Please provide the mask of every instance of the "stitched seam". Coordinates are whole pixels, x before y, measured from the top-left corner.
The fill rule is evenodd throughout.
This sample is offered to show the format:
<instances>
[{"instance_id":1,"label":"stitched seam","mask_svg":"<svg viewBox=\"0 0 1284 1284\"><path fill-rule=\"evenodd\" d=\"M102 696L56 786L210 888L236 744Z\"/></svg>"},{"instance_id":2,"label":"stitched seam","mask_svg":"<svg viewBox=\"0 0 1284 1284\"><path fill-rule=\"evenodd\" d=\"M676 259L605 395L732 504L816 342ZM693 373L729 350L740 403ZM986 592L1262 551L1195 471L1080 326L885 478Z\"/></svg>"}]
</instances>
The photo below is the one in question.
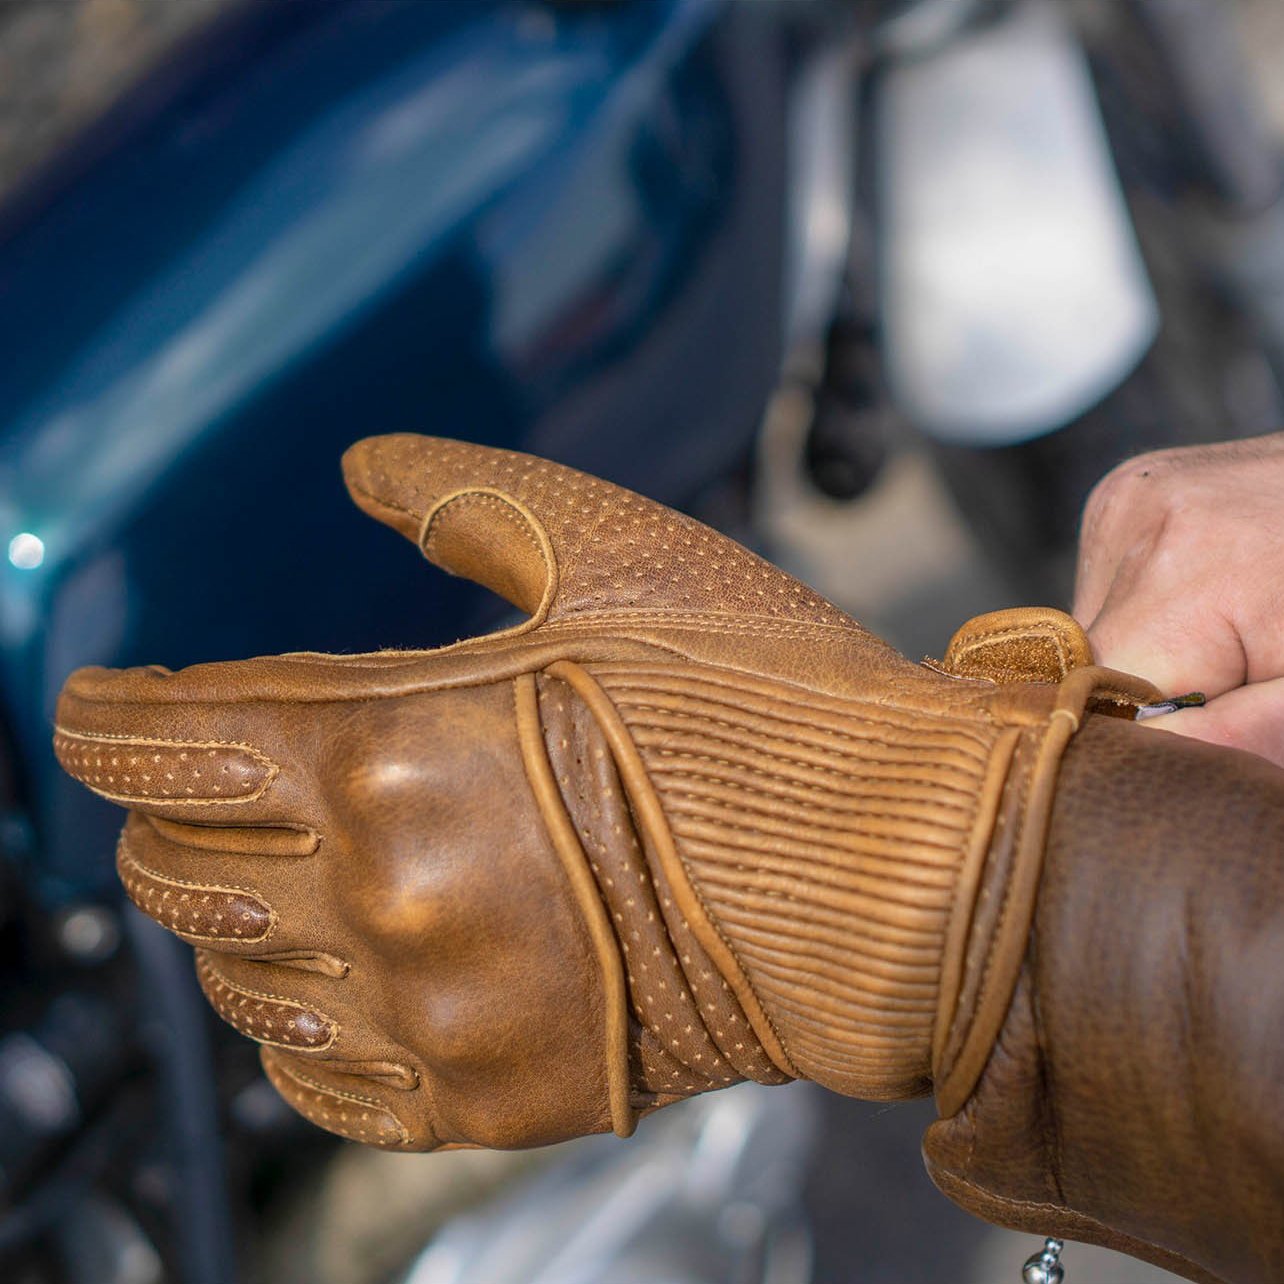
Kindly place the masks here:
<instances>
[{"instance_id":1,"label":"stitched seam","mask_svg":"<svg viewBox=\"0 0 1284 1284\"><path fill-rule=\"evenodd\" d=\"M160 737L142 737L110 732L77 732L55 725L55 733L70 738L85 741L103 740L142 745L169 745L185 748L233 748L245 751L266 767L277 767L275 763L256 747L245 742L213 741L193 741Z\"/></svg>"},{"instance_id":2,"label":"stitched seam","mask_svg":"<svg viewBox=\"0 0 1284 1284\"><path fill-rule=\"evenodd\" d=\"M260 766L266 769L265 779L250 793L233 797L215 798L209 796L170 798L148 794L127 794L104 790L91 785L87 786L102 797L116 801L145 803L149 805L174 805L193 806L238 805L260 800L281 771L278 765L253 746L239 742L211 741L197 742L150 737L145 738L109 733L78 733L55 725L55 734L87 744L103 742L144 747L178 747L186 749L233 749L247 754Z\"/></svg>"},{"instance_id":3,"label":"stitched seam","mask_svg":"<svg viewBox=\"0 0 1284 1284\"><path fill-rule=\"evenodd\" d=\"M816 630L829 630L841 636L867 641L873 637L857 625L828 624L821 622L793 623L768 617L744 617L720 613L699 614L646 612L604 612L599 609L586 608L567 612L545 627L562 631L570 629L580 631L589 628L600 631L624 624L650 624L706 630L713 629L727 636L752 636L802 638L814 636Z\"/></svg>"},{"instance_id":4,"label":"stitched seam","mask_svg":"<svg viewBox=\"0 0 1284 1284\"><path fill-rule=\"evenodd\" d=\"M225 806L232 807L254 802L261 799L271 781L269 780L253 794L227 798L199 797L177 797L171 798L140 794L123 794L99 789L94 786L86 786L101 797L110 801L126 804L139 804L147 807L170 806L202 807Z\"/></svg>"},{"instance_id":5,"label":"stitched seam","mask_svg":"<svg viewBox=\"0 0 1284 1284\"><path fill-rule=\"evenodd\" d=\"M262 900L258 892L254 889L238 885L206 885L160 873L138 859L126 835L122 833L118 845L126 860L144 873L159 881L196 890L222 892L241 892L255 899L271 914L273 908Z\"/></svg>"},{"instance_id":6,"label":"stitched seam","mask_svg":"<svg viewBox=\"0 0 1284 1284\"><path fill-rule=\"evenodd\" d=\"M230 980L205 958L198 958L198 966L212 975L216 981L233 991L248 997L270 1000L319 1016L334 1026L334 1022L323 1014L291 998L269 992L255 990Z\"/></svg>"},{"instance_id":7,"label":"stitched seam","mask_svg":"<svg viewBox=\"0 0 1284 1284\"><path fill-rule=\"evenodd\" d=\"M185 931L180 928L171 929L177 934L193 940L246 943L253 944L265 942L275 931L278 921L277 912L251 889L234 885L206 885L163 875L137 860L122 833L119 845L119 857L122 863L131 866L154 881L191 890L232 895L239 892L249 896L262 906L269 916L268 926L260 935L249 937L235 937L224 934L206 935Z\"/></svg>"},{"instance_id":8,"label":"stitched seam","mask_svg":"<svg viewBox=\"0 0 1284 1284\"><path fill-rule=\"evenodd\" d=\"M268 992L257 991L237 984L228 979L204 958L198 955L197 963L198 969L208 974L215 984L246 997L271 1001L320 1018L330 1026L331 1032L329 1039L324 1044L308 1045L288 1044L255 1036L248 1036L263 1044L282 1048L287 1051L304 1054L324 1051L334 1045L340 1030L339 1024L325 1014L286 997Z\"/></svg>"},{"instance_id":9,"label":"stitched seam","mask_svg":"<svg viewBox=\"0 0 1284 1284\"><path fill-rule=\"evenodd\" d=\"M535 548L547 568L548 564L547 558L525 515L512 502L490 492L467 491L449 498L434 511L423 536L422 546L425 552L432 541L438 521L448 510L463 502L473 505L500 509L511 527L514 517L517 521L517 527L525 541Z\"/></svg>"},{"instance_id":10,"label":"stitched seam","mask_svg":"<svg viewBox=\"0 0 1284 1284\"><path fill-rule=\"evenodd\" d=\"M350 1093L347 1089L333 1088L328 1084L324 1084L299 1070L290 1070L283 1066L275 1067L286 1077L326 1095L326 1097L337 1097L345 1102L352 1102L358 1106L371 1106L389 1116L394 1117L387 1107L373 1097L365 1097L360 1093Z\"/></svg>"},{"instance_id":11,"label":"stitched seam","mask_svg":"<svg viewBox=\"0 0 1284 1284\"><path fill-rule=\"evenodd\" d=\"M359 1104L369 1105L385 1113L390 1113L384 1105L376 1099L354 1092L325 1085L301 1072L278 1065L278 1070L290 1078L324 1094Z\"/></svg>"},{"instance_id":12,"label":"stitched seam","mask_svg":"<svg viewBox=\"0 0 1284 1284\"><path fill-rule=\"evenodd\" d=\"M169 798L135 794L123 794L101 790L93 786L86 786L104 799L124 804L135 804L144 805L149 808L162 806L191 807L236 806L259 801L271 780L253 794L231 798L193 797Z\"/></svg>"},{"instance_id":13,"label":"stitched seam","mask_svg":"<svg viewBox=\"0 0 1284 1284\"><path fill-rule=\"evenodd\" d=\"M982 647L985 642L1002 641L1014 639L1034 639L1053 642L1062 666L1063 672L1071 667L1069 650L1065 639L1061 631L1051 628L1045 630L1026 628L1007 628L987 631L970 636L962 648L962 655L965 656Z\"/></svg>"},{"instance_id":14,"label":"stitched seam","mask_svg":"<svg viewBox=\"0 0 1284 1284\"><path fill-rule=\"evenodd\" d=\"M325 1085L302 1072L277 1063L274 1068L286 1077L323 1095L329 1096L355 1104L367 1105L384 1114L394 1122L400 1134L400 1144L410 1143L411 1136L402 1121L386 1106L374 1098Z\"/></svg>"},{"instance_id":15,"label":"stitched seam","mask_svg":"<svg viewBox=\"0 0 1284 1284\"><path fill-rule=\"evenodd\" d=\"M814 629L833 631L842 635L855 635L873 639L873 635L854 619L824 620L792 620L769 615L727 610L686 610L659 608L599 607L579 607L562 618L561 624L571 623L570 616L590 616L605 623L619 620L661 622L675 620L684 622L725 621L741 621L749 625L760 624L808 631ZM836 608L832 608L835 615L841 615Z\"/></svg>"}]
</instances>

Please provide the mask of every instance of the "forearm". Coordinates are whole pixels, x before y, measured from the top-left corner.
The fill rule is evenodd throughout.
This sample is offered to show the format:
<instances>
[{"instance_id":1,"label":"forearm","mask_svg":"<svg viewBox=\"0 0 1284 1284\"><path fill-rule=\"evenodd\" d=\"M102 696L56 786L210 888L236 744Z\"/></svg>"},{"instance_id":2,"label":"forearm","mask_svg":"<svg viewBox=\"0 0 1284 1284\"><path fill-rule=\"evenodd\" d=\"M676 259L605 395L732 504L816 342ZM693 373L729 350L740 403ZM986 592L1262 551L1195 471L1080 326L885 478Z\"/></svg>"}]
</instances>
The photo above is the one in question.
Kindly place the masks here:
<instances>
[{"instance_id":1,"label":"forearm","mask_svg":"<svg viewBox=\"0 0 1284 1284\"><path fill-rule=\"evenodd\" d=\"M1260 1284L1284 1278L1284 1124L1278 1106L1284 1058L1284 774L1256 757L1196 745L1113 720L1094 719L1072 743L1062 766L1031 946L1017 994L986 1072L964 1111L930 1129L925 1149L934 1177L958 1201L990 1218L1021 1228L1100 1242L1143 1256L1193 1279Z\"/></svg>"}]
</instances>

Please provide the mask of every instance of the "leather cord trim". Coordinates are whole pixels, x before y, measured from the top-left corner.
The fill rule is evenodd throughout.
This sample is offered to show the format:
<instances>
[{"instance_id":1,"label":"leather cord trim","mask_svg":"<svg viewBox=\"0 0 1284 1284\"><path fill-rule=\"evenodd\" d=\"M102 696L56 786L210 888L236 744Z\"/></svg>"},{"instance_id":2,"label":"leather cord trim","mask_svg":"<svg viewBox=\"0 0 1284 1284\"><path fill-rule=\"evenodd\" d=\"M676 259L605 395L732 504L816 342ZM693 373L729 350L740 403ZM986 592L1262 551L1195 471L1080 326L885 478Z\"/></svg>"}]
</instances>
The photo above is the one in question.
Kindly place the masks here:
<instances>
[{"instance_id":1,"label":"leather cord trim","mask_svg":"<svg viewBox=\"0 0 1284 1284\"><path fill-rule=\"evenodd\" d=\"M939 1023L934 1035L933 1066L937 1107L945 1119L957 1113L970 1097L986 1065L1009 1008L1027 946L1041 874L1060 761L1067 744L1080 727L1085 707L1093 700L1107 699L1134 709L1156 690L1144 680L1096 666L1085 666L1073 670L1056 688L1054 706L1045 723L1028 777L1027 791L1013 820L1021 826L1011 872L1001 892L1004 908L988 947L980 989L956 1055L946 1066L938 1063L937 1057L944 1054L946 1036Z\"/></svg>"},{"instance_id":2,"label":"leather cord trim","mask_svg":"<svg viewBox=\"0 0 1284 1284\"><path fill-rule=\"evenodd\" d=\"M628 1000L624 971L617 944L576 830L563 804L548 756L540 722L535 675L528 673L515 678L516 719L519 741L526 774L554 847L566 873L586 925L601 972L606 1012L605 1053L609 1108L613 1131L622 1138L632 1135L638 1121L630 1101Z\"/></svg>"},{"instance_id":3,"label":"leather cord trim","mask_svg":"<svg viewBox=\"0 0 1284 1284\"><path fill-rule=\"evenodd\" d=\"M933 1034L932 1063L934 1076L940 1076L948 1036L956 1014L962 982L968 939L985 866L1014 753L1021 734L1016 727L1004 732L995 743L980 796L971 839L960 870L944 942L937 1011Z\"/></svg>"},{"instance_id":4,"label":"leather cord trim","mask_svg":"<svg viewBox=\"0 0 1284 1284\"><path fill-rule=\"evenodd\" d=\"M934 1067L937 1106L941 1115L948 1118L958 1112L970 1097L988 1061L1011 1002L1027 946L1029 930L1042 869L1044 844L1049 821L1059 759L1078 725L1077 718L1060 709L1055 712L1042 734L1012 821L1020 827L1010 874L1001 890L1003 908L987 950L980 989L957 1055L948 1066Z\"/></svg>"},{"instance_id":5,"label":"leather cord trim","mask_svg":"<svg viewBox=\"0 0 1284 1284\"><path fill-rule=\"evenodd\" d=\"M590 709L605 735L637 819L649 837L681 913L690 924L699 943L726 980L766 1054L776 1068L793 1078L802 1077L790 1058L735 955L709 917L687 873L661 805L638 750L611 699L588 671L571 661L560 661L548 667L548 673L570 685Z\"/></svg>"}]
</instances>

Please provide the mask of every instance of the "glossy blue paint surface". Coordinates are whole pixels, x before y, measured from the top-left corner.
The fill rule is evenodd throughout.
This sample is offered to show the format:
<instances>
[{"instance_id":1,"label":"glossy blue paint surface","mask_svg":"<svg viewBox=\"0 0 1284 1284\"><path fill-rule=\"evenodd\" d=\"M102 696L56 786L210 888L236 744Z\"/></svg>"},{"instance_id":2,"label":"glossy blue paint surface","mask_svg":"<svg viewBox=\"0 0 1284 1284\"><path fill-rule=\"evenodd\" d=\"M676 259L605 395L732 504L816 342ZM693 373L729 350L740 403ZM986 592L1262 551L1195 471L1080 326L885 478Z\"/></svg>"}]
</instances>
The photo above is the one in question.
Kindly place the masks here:
<instances>
[{"instance_id":1,"label":"glossy blue paint surface","mask_svg":"<svg viewBox=\"0 0 1284 1284\"><path fill-rule=\"evenodd\" d=\"M268 5L238 17L113 120L55 177L0 218L0 555L23 533L41 541L39 566L0 561L0 697L23 777L45 894L53 900L106 885L117 814L59 776L48 748L53 699L67 672L81 664L183 663L296 649L353 650L444 642L495 624L500 610L484 593L425 568L417 552L349 507L336 466L344 446L368 432L418 430L529 449L592 470L679 505L744 457L778 361L781 75L768 26L749 7L688 0L585 6L344 0L320 5ZM35 543L19 540L15 560L33 562Z\"/></svg>"}]
</instances>

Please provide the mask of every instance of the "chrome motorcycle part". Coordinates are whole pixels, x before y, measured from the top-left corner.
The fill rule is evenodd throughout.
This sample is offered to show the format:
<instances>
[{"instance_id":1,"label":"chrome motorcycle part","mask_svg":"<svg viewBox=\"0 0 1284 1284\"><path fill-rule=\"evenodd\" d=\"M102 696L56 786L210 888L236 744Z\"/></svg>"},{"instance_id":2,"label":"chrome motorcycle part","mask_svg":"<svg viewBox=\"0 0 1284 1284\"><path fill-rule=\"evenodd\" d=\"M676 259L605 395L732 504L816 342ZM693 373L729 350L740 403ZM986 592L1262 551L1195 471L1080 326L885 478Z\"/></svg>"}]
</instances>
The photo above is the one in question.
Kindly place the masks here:
<instances>
[{"instance_id":1,"label":"chrome motorcycle part","mask_svg":"<svg viewBox=\"0 0 1284 1284\"><path fill-rule=\"evenodd\" d=\"M116 915L107 907L95 905L80 905L67 908L54 917L54 934L59 946L69 958L80 964L92 965L104 962L115 954L121 939L120 925Z\"/></svg>"},{"instance_id":2,"label":"chrome motorcycle part","mask_svg":"<svg viewBox=\"0 0 1284 1284\"><path fill-rule=\"evenodd\" d=\"M1022 1274L1023 1284L1061 1284L1065 1277L1064 1269L1060 1262L1060 1255L1063 1249L1063 1241L1050 1237L1045 1240L1045 1246L1040 1252L1033 1255L1024 1263Z\"/></svg>"},{"instance_id":3,"label":"chrome motorcycle part","mask_svg":"<svg viewBox=\"0 0 1284 1284\"><path fill-rule=\"evenodd\" d=\"M801 1176L816 1139L816 1106L811 1087L800 1085L782 1090L744 1084L725 1092L697 1098L649 1122L627 1144L604 1136L568 1145L566 1160L486 1207L447 1226L402 1279L402 1284L635 1284L715 1284L732 1278L750 1284L810 1284L811 1240L800 1202Z\"/></svg>"},{"instance_id":4,"label":"chrome motorcycle part","mask_svg":"<svg viewBox=\"0 0 1284 1284\"><path fill-rule=\"evenodd\" d=\"M812 55L791 89L787 107L788 178L784 254L784 352L789 355L801 344L820 342L837 308L852 235L860 68L853 42Z\"/></svg>"},{"instance_id":5,"label":"chrome motorcycle part","mask_svg":"<svg viewBox=\"0 0 1284 1284\"><path fill-rule=\"evenodd\" d=\"M1008 0L899 0L893 0L881 17L873 33L874 50L880 55L901 58L910 58L928 56L953 40L971 25L982 20Z\"/></svg>"},{"instance_id":6,"label":"chrome motorcycle part","mask_svg":"<svg viewBox=\"0 0 1284 1284\"><path fill-rule=\"evenodd\" d=\"M876 92L876 142L881 211L884 341L889 382L898 405L928 435L952 443L991 446L1020 442L1057 429L1098 402L1133 370L1158 333L1158 309L1115 172L1086 62L1060 7L1051 0L1026 0L1000 21L966 33L934 56L889 65Z\"/></svg>"}]
</instances>

